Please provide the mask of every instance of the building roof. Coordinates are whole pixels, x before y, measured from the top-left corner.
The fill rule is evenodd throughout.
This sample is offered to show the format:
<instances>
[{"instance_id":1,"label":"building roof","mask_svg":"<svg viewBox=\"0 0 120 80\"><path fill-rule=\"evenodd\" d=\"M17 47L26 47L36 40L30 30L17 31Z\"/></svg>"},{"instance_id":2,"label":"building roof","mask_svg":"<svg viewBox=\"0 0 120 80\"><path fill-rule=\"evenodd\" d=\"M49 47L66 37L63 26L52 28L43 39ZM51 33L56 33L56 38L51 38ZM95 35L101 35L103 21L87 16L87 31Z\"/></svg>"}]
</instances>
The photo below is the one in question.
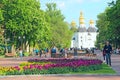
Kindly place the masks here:
<instances>
[{"instance_id":1,"label":"building roof","mask_svg":"<svg viewBox=\"0 0 120 80\"><path fill-rule=\"evenodd\" d=\"M87 31L86 27L78 27L78 32L87 32Z\"/></svg>"},{"instance_id":2,"label":"building roof","mask_svg":"<svg viewBox=\"0 0 120 80\"><path fill-rule=\"evenodd\" d=\"M94 27L90 27L86 30L89 32L97 32L97 29Z\"/></svg>"}]
</instances>

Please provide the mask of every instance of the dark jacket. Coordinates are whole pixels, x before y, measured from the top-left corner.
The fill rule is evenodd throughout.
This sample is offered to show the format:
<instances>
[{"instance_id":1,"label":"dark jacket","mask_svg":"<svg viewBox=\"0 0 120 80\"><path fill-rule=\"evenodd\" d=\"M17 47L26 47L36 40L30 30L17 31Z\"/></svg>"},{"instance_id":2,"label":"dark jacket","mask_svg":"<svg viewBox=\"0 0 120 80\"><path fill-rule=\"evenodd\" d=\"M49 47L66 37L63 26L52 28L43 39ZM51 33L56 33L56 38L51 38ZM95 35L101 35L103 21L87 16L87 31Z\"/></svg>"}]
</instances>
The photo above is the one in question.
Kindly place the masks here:
<instances>
[{"instance_id":1,"label":"dark jacket","mask_svg":"<svg viewBox=\"0 0 120 80\"><path fill-rule=\"evenodd\" d=\"M111 45L105 45L103 51L104 49L105 53L109 53L113 50L112 49Z\"/></svg>"},{"instance_id":2,"label":"dark jacket","mask_svg":"<svg viewBox=\"0 0 120 80\"><path fill-rule=\"evenodd\" d=\"M52 48L51 53L56 53L56 48Z\"/></svg>"}]
</instances>

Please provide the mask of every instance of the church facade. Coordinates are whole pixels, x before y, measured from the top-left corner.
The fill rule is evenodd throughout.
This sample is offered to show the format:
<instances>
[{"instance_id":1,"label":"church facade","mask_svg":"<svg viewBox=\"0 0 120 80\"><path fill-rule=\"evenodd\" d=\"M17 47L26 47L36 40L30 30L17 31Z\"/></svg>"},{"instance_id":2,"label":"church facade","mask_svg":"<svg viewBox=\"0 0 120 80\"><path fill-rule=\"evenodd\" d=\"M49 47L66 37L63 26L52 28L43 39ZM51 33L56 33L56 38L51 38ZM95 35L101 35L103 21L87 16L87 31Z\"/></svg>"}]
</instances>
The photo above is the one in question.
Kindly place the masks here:
<instances>
[{"instance_id":1,"label":"church facade","mask_svg":"<svg viewBox=\"0 0 120 80\"><path fill-rule=\"evenodd\" d=\"M71 22L71 26L74 27L75 27L77 28L75 32L71 41L71 48L76 47L80 49L85 48L89 48L87 49L94 48L95 47L96 37L98 33L97 34L97 29L95 28L94 21L92 20L90 20L89 25L89 27L87 28L84 21L84 17L82 12L80 12L79 23L79 25L80 26L76 27L76 23L73 21Z\"/></svg>"}]
</instances>

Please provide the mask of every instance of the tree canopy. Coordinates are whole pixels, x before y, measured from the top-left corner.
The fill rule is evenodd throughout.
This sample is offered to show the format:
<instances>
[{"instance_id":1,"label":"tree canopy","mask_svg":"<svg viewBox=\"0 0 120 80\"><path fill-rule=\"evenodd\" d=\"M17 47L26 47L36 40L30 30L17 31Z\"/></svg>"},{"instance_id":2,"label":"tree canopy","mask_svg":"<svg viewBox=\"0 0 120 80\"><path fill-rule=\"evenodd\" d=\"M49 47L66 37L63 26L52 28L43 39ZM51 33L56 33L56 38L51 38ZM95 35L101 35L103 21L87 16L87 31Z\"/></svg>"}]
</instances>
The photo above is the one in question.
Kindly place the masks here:
<instances>
[{"instance_id":1,"label":"tree canopy","mask_svg":"<svg viewBox=\"0 0 120 80\"><path fill-rule=\"evenodd\" d=\"M98 44L107 40L111 42L115 47L119 47L115 45L119 45L120 43L119 44L120 36L120 32L119 34L120 30L120 17L119 19L120 15L120 1L118 0L115 1L113 1L109 3L109 5L103 13L101 13L98 15L97 26L99 30L99 34L97 40L97 44Z\"/></svg>"},{"instance_id":2,"label":"tree canopy","mask_svg":"<svg viewBox=\"0 0 120 80\"><path fill-rule=\"evenodd\" d=\"M60 46L69 47L70 45L70 41L72 36L72 32L71 32L67 23L67 22L64 21L65 17L64 16L59 9L58 10L55 3L49 3L45 5L47 6L47 8L45 12L46 12L46 20L49 24L50 22L50 26L52 30L52 37L51 35L52 39L52 44L57 46L60 47Z\"/></svg>"},{"instance_id":3,"label":"tree canopy","mask_svg":"<svg viewBox=\"0 0 120 80\"><path fill-rule=\"evenodd\" d=\"M39 47L50 47L54 45L57 46L68 47L70 46L70 42L72 35L72 33L69 28L67 22L64 21L65 18L59 9L57 9L57 5L54 3L50 3L46 4L47 8L46 11L44 11L40 8L40 4L39 0L0 0L0 27L3 27L4 29L4 34L3 34L5 39L10 39L9 44L11 45L15 45L16 49L18 46L18 48L22 46L23 45L28 46L26 45L30 45L35 46L37 43Z\"/></svg>"},{"instance_id":4,"label":"tree canopy","mask_svg":"<svg viewBox=\"0 0 120 80\"><path fill-rule=\"evenodd\" d=\"M31 42L35 44L39 40L47 41L45 40L48 39L48 36L50 32L50 29L48 24L45 20L45 15L44 11L40 9L40 4L38 0L2 0L1 2L3 5L1 9L3 11L3 15L2 13L4 19L1 23L2 26L4 26L5 32L5 34L3 34L7 37L5 38L10 38L10 40L13 44L20 43L23 38L25 38L24 41L25 42L29 41L27 42L30 44ZM20 37L20 41L19 39Z\"/></svg>"}]
</instances>

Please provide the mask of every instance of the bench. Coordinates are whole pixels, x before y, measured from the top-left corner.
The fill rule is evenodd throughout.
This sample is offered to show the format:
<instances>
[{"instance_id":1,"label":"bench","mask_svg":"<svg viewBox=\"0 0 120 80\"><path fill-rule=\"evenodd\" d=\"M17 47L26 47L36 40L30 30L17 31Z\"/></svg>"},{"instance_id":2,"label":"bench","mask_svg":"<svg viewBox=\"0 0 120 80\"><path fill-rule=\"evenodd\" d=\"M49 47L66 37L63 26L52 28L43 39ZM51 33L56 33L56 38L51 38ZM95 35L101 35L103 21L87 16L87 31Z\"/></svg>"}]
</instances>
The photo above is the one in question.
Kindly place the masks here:
<instances>
[{"instance_id":1,"label":"bench","mask_svg":"<svg viewBox=\"0 0 120 80\"><path fill-rule=\"evenodd\" d=\"M12 53L5 53L5 57L13 57L16 56Z\"/></svg>"}]
</instances>

